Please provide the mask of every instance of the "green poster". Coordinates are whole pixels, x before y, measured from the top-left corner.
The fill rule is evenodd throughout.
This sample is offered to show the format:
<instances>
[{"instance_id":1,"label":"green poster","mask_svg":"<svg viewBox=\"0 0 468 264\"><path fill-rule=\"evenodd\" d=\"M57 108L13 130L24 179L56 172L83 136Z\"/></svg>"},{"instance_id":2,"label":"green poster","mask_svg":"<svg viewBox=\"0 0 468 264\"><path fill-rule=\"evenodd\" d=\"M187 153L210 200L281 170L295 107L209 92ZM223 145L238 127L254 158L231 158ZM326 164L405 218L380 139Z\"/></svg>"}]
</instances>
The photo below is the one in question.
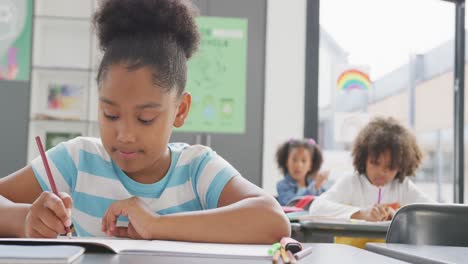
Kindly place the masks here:
<instances>
[{"instance_id":1,"label":"green poster","mask_svg":"<svg viewBox=\"0 0 468 264\"><path fill-rule=\"evenodd\" d=\"M188 77L186 89L192 94L192 106L187 120L182 128L177 129L177 131L198 132L245 133L246 87L247 25L247 19L211 17L198 17L197 22L201 36L200 49L188 63Z\"/></svg>"},{"instance_id":2,"label":"green poster","mask_svg":"<svg viewBox=\"0 0 468 264\"><path fill-rule=\"evenodd\" d=\"M32 0L0 0L0 79L7 80L17 80L28 81L30 74L31 40L32 14Z\"/></svg>"}]
</instances>

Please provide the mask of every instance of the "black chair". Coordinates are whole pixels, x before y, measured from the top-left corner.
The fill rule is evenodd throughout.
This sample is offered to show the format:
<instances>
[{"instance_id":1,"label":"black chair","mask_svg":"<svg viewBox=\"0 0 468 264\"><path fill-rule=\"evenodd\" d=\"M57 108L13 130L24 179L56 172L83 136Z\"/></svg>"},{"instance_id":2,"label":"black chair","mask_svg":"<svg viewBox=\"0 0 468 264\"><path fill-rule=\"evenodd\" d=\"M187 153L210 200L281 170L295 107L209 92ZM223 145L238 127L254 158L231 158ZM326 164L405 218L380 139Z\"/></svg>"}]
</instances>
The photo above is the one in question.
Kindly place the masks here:
<instances>
[{"instance_id":1,"label":"black chair","mask_svg":"<svg viewBox=\"0 0 468 264\"><path fill-rule=\"evenodd\" d=\"M468 205L446 204L413 204L402 207L398 210L393 219L389 228L386 238L386 243L397 243L423 245L458 246L468 247Z\"/></svg>"}]
</instances>

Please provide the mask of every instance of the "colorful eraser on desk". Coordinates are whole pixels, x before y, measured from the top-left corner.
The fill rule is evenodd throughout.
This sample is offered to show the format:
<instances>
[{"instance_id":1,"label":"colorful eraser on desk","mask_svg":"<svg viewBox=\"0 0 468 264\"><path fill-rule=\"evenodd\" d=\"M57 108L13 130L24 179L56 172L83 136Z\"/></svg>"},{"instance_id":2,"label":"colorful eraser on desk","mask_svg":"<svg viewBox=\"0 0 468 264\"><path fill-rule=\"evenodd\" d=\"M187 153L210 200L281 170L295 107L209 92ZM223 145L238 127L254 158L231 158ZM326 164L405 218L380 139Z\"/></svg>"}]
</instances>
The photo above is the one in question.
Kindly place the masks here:
<instances>
[{"instance_id":1,"label":"colorful eraser on desk","mask_svg":"<svg viewBox=\"0 0 468 264\"><path fill-rule=\"evenodd\" d=\"M283 237L280 242L282 246L285 250L291 251L293 254L298 252L302 250L302 244L299 242L289 237Z\"/></svg>"}]
</instances>

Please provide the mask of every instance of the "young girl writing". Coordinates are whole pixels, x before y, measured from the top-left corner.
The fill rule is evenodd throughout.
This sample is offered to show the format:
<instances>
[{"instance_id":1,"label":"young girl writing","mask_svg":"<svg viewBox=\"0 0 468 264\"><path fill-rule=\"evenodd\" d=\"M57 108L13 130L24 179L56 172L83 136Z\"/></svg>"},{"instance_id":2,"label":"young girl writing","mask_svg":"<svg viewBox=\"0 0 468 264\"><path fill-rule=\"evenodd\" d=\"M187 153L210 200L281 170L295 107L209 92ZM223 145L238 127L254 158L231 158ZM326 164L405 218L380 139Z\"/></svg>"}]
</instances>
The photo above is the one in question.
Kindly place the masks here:
<instances>
[{"instance_id":1,"label":"young girl writing","mask_svg":"<svg viewBox=\"0 0 468 264\"><path fill-rule=\"evenodd\" d=\"M230 164L206 146L168 143L173 127L181 127L188 116L191 103L191 95L184 90L187 76L187 61L197 49L199 37L194 19L193 10L188 1L178 0L109 0L103 2L94 19L101 47L104 53L97 76L99 91L99 123L101 139L79 137L52 148L47 154L60 196L56 196L51 193L44 167L39 157L33 160L32 164L0 180L0 236L35 237L53 238L65 231L64 227L73 223L79 236L111 236L135 238L229 243L271 243L289 235L289 224L280 207L273 198L243 178Z\"/></svg>"},{"instance_id":2,"label":"young girl writing","mask_svg":"<svg viewBox=\"0 0 468 264\"><path fill-rule=\"evenodd\" d=\"M344 176L329 190L313 202L309 210L312 215L346 219L361 219L371 221L379 221L390 220L393 216L396 207L419 202L434 202L420 191L407 176L414 175L422 159L422 153L413 135L393 118L375 118L360 131L354 143L352 151L353 164L356 171L355 175Z\"/></svg>"},{"instance_id":3,"label":"young girl writing","mask_svg":"<svg viewBox=\"0 0 468 264\"><path fill-rule=\"evenodd\" d=\"M313 139L297 140L291 139L280 146L276 154L278 166L284 174L284 179L277 183L278 200L281 205L287 205L289 201L296 197L307 195L319 195L324 192L323 183L327 180L328 172L318 173L323 161L322 153L320 149Z\"/></svg>"}]
</instances>

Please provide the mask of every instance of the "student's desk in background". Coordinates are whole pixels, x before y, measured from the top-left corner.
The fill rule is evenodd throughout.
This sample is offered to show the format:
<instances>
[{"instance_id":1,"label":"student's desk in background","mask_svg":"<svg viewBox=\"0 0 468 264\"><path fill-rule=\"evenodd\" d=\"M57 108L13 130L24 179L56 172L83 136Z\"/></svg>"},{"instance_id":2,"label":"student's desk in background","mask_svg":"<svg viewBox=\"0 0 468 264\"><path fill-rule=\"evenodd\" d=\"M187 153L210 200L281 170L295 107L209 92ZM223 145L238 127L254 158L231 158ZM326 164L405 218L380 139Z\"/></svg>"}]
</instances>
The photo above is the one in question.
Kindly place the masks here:
<instances>
[{"instance_id":1,"label":"student's desk in background","mask_svg":"<svg viewBox=\"0 0 468 264\"><path fill-rule=\"evenodd\" d=\"M292 231L292 237L302 242L327 243L334 243L334 236L355 237L378 238L385 239L390 222L383 222L379 223L359 221L335 220L302 220L298 223L291 223Z\"/></svg>"},{"instance_id":2,"label":"student's desk in background","mask_svg":"<svg viewBox=\"0 0 468 264\"><path fill-rule=\"evenodd\" d=\"M194 257L155 256L145 255L120 255L108 253L86 253L82 257L72 264L80 264L97 263L108 264L127 263L132 264L137 263L141 264L150 263L179 263L202 264L217 264L221 263L250 264L269 264L272 260L256 260L240 259ZM407 263L391 258L387 257L364 250L345 245L335 244L305 244L306 247L314 247L314 251L308 256L297 262L300 263L335 263L358 264L373 264L377 263L382 264L387 264Z\"/></svg>"},{"instance_id":3,"label":"student's desk in background","mask_svg":"<svg viewBox=\"0 0 468 264\"><path fill-rule=\"evenodd\" d=\"M405 261L412 263L468 263L468 247L454 247L442 246L420 245L397 244L375 243L369 243L365 246L367 250L386 256Z\"/></svg>"}]
</instances>

